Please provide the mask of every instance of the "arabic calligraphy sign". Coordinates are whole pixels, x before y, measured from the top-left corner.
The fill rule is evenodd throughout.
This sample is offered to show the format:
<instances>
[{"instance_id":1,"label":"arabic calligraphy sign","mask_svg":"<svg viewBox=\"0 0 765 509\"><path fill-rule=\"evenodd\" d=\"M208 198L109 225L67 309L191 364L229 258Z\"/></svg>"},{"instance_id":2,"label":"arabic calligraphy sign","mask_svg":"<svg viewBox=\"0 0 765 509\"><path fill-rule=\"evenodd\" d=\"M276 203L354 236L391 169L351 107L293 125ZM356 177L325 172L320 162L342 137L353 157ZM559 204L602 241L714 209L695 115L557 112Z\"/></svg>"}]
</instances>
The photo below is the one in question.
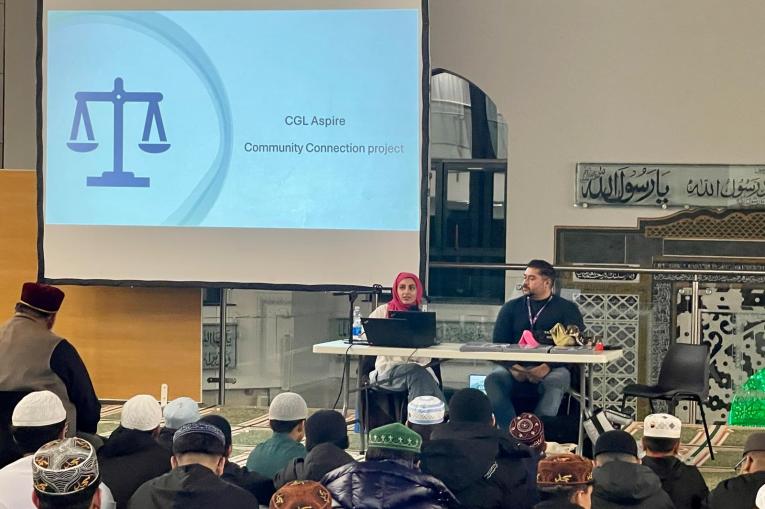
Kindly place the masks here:
<instances>
[{"instance_id":1,"label":"arabic calligraphy sign","mask_svg":"<svg viewBox=\"0 0 765 509\"><path fill-rule=\"evenodd\" d=\"M203 355L202 359L203 369L211 369L220 367L220 357L219 353L220 345L220 324L215 324L207 323L203 325ZM237 324L226 324L226 354L225 367L234 369L237 365Z\"/></svg>"},{"instance_id":2,"label":"arabic calligraphy sign","mask_svg":"<svg viewBox=\"0 0 765 509\"><path fill-rule=\"evenodd\" d=\"M765 165L719 165L578 163L576 173L576 203L581 205L638 206L724 208L735 209L751 208L765 209Z\"/></svg>"}]
</instances>

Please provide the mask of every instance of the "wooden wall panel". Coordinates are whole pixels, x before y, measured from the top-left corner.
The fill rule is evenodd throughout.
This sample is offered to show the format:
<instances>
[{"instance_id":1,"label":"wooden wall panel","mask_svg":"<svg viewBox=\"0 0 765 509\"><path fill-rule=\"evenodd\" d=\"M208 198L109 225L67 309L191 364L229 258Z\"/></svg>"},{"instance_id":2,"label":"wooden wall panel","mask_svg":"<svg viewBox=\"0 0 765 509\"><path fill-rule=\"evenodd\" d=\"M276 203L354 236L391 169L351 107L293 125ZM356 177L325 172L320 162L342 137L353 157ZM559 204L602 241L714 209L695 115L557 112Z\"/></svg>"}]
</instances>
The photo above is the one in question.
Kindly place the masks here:
<instances>
[{"instance_id":1,"label":"wooden wall panel","mask_svg":"<svg viewBox=\"0 0 765 509\"><path fill-rule=\"evenodd\" d=\"M199 289L61 286L67 294L53 331L74 343L87 365L99 397L103 399L126 399L137 393L147 393L158 397L161 383L169 384L170 398L185 394L201 401L201 301ZM0 170L0 317L10 316L22 283L37 278L36 227L36 186L35 171Z\"/></svg>"}]
</instances>

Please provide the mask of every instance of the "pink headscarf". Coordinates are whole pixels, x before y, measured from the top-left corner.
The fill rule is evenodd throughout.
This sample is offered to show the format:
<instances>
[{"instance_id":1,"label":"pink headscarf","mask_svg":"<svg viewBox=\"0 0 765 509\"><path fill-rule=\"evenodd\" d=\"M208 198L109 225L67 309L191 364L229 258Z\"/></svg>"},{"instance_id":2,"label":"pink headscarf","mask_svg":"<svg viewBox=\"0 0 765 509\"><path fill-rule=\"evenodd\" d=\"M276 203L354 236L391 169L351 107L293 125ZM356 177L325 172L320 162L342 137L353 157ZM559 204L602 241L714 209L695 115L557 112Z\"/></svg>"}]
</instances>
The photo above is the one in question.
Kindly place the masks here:
<instances>
[{"instance_id":1,"label":"pink headscarf","mask_svg":"<svg viewBox=\"0 0 765 509\"><path fill-rule=\"evenodd\" d=\"M401 272L396 277L393 285L392 294L392 300L387 305L388 314L393 311L407 311L415 309L413 308L419 309L423 296L423 287L419 278L414 274L406 272ZM399 298L397 290L399 283L403 280L408 278L414 280L416 287L416 294L415 303L413 306L404 304Z\"/></svg>"}]
</instances>

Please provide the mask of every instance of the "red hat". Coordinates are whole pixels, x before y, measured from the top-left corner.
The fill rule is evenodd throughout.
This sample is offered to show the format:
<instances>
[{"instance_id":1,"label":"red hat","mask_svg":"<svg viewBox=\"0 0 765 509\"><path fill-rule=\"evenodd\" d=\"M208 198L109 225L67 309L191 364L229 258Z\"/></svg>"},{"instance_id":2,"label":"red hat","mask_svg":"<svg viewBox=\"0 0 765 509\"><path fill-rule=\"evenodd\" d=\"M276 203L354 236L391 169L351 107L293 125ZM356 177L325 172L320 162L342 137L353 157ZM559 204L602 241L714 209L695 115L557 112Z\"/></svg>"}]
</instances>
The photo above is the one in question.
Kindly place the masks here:
<instances>
[{"instance_id":1,"label":"red hat","mask_svg":"<svg viewBox=\"0 0 765 509\"><path fill-rule=\"evenodd\" d=\"M30 282L23 283L23 285L19 302L39 312L51 314L58 312L65 295L63 291L56 287L48 285Z\"/></svg>"},{"instance_id":2,"label":"red hat","mask_svg":"<svg viewBox=\"0 0 765 509\"><path fill-rule=\"evenodd\" d=\"M511 422L509 430L510 434L518 441L531 447L540 453L544 453L545 447L544 425L536 415L527 412L515 417Z\"/></svg>"},{"instance_id":3,"label":"red hat","mask_svg":"<svg viewBox=\"0 0 765 509\"><path fill-rule=\"evenodd\" d=\"M539 461L537 468L537 486L541 488L561 486L574 486L591 484L593 481L592 474L593 466L590 460L574 454L563 454L559 455L553 455Z\"/></svg>"},{"instance_id":4,"label":"red hat","mask_svg":"<svg viewBox=\"0 0 765 509\"><path fill-rule=\"evenodd\" d=\"M308 480L304 481L294 481L286 484L281 488L275 492L270 501L269 509L329 509L332 505L331 495L326 488L317 482Z\"/></svg>"}]
</instances>

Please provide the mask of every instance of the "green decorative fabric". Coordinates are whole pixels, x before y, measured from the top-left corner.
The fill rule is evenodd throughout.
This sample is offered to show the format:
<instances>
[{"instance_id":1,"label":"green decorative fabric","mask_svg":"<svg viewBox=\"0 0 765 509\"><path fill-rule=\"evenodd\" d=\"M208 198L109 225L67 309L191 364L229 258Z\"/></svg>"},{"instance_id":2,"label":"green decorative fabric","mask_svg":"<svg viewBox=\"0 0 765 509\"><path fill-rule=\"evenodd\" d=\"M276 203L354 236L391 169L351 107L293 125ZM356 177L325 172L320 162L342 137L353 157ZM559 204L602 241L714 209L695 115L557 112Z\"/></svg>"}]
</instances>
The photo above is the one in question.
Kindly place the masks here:
<instances>
[{"instance_id":1,"label":"green decorative fabric","mask_svg":"<svg viewBox=\"0 0 765 509\"><path fill-rule=\"evenodd\" d=\"M731 403L731 408L728 418L729 425L760 427L765 427L765 369L762 369L751 376L747 381L736 393Z\"/></svg>"}]
</instances>

